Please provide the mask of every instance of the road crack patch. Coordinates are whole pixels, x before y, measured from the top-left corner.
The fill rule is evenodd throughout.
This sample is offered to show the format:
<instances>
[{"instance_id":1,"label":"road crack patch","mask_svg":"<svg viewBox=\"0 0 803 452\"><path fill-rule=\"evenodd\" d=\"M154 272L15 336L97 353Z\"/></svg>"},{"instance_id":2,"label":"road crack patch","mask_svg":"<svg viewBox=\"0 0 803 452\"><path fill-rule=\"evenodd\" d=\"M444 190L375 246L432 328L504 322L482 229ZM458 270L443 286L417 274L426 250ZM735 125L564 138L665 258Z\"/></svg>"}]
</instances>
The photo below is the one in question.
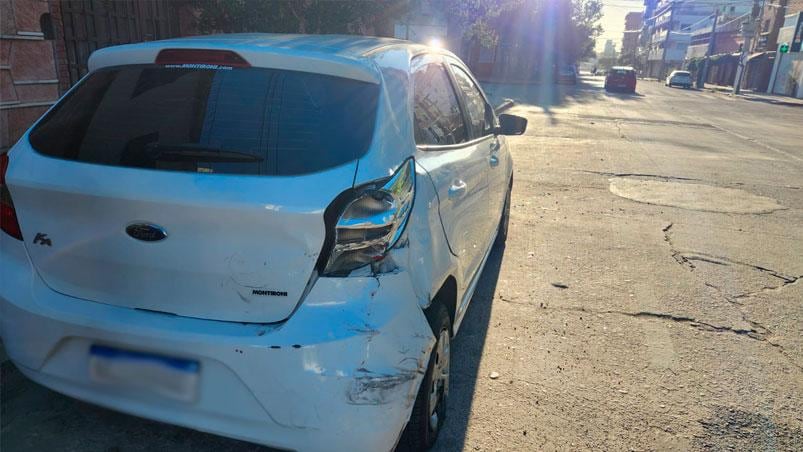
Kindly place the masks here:
<instances>
[{"instance_id":1,"label":"road crack patch","mask_svg":"<svg viewBox=\"0 0 803 452\"><path fill-rule=\"evenodd\" d=\"M789 208L778 203L775 199L764 196L757 195L742 189L721 187L705 183L681 182L677 180L641 179L633 177L610 177L609 182L609 191L615 195L635 202L652 205L665 206L694 211L751 215L767 214Z\"/></svg>"},{"instance_id":2,"label":"road crack patch","mask_svg":"<svg viewBox=\"0 0 803 452\"><path fill-rule=\"evenodd\" d=\"M609 177L634 177L651 178L665 180L695 181L702 181L701 179L691 178L689 177L673 176L645 173L622 173L598 171L586 170L576 170L579 172L594 174Z\"/></svg>"},{"instance_id":3,"label":"road crack patch","mask_svg":"<svg viewBox=\"0 0 803 452\"><path fill-rule=\"evenodd\" d=\"M645 318L649 319L664 320L679 323L687 324L694 328L702 331L720 333L731 333L736 335L743 336L760 341L766 341L761 332L753 328L749 329L734 328L727 326L717 325L697 319L693 317L668 313L651 311L634 311L636 312L617 310L597 310L582 308L548 308L554 310L561 311L578 312L601 315L618 315L641 319Z\"/></svg>"},{"instance_id":4,"label":"road crack patch","mask_svg":"<svg viewBox=\"0 0 803 452\"><path fill-rule=\"evenodd\" d=\"M742 320L752 328L743 329L714 325L689 317L660 313L641 312L627 314L636 317L650 317L666 319L683 323L688 323L701 330L720 333L727 332L748 337L768 344L776 349L794 366L799 370L803 371L803 366L799 365L786 351L783 346L770 340L773 334L771 330L762 324L750 318L743 308L742 300L769 291L778 291L803 280L803 275L799 276L790 275L763 266L740 261L723 256L719 256L706 253L678 250L672 238L674 223L670 222L661 228L664 235L664 240L669 246L671 255L676 262L692 272L697 268L693 262L703 262L719 266L742 266L780 280L780 286L764 286L758 290L745 292L730 296L725 293L721 287L708 281L704 281L705 286L712 288L725 300L737 308Z\"/></svg>"}]
</instances>

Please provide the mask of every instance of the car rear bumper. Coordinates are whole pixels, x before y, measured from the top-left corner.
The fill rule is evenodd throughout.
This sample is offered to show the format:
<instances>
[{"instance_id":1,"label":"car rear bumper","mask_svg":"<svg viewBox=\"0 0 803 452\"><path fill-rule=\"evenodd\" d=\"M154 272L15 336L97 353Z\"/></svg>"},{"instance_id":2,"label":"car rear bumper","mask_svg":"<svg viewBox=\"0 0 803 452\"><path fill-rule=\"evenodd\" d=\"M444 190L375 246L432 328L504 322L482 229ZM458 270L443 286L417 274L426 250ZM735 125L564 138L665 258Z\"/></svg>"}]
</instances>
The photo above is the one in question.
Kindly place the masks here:
<instances>
[{"instance_id":1,"label":"car rear bumper","mask_svg":"<svg viewBox=\"0 0 803 452\"><path fill-rule=\"evenodd\" d=\"M627 84L611 82L612 83L606 83L605 85L605 89L609 91L619 90L620 91L635 91L635 85L631 85Z\"/></svg>"},{"instance_id":2,"label":"car rear bumper","mask_svg":"<svg viewBox=\"0 0 803 452\"><path fill-rule=\"evenodd\" d=\"M408 419L434 339L405 272L362 278L319 279L293 317L279 325L244 324L185 318L89 302L62 295L46 287L33 270L21 243L1 234L3 274L0 289L0 332L9 357L27 377L58 392L109 408L152 419L279 448L295 450L391 450ZM89 377L89 348L95 344L198 361L200 368L196 395L191 402L176 401L145 391L101 384Z\"/></svg>"}]
</instances>

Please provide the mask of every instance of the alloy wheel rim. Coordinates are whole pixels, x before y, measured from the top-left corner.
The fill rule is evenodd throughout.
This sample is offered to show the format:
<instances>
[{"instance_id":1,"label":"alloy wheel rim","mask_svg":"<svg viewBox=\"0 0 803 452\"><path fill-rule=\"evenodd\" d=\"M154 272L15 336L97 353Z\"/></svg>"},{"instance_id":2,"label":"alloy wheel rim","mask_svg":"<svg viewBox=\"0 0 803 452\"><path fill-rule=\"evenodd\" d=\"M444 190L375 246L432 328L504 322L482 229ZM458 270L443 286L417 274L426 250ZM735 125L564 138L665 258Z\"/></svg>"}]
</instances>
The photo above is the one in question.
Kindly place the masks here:
<instances>
[{"instance_id":1,"label":"alloy wheel rim","mask_svg":"<svg viewBox=\"0 0 803 452\"><path fill-rule=\"evenodd\" d=\"M429 420L430 428L433 432L437 432L439 425L439 409L443 404L448 394L449 384L450 350L450 339L448 330L444 329L440 333L435 352L435 361L433 364L432 377L433 381L429 396Z\"/></svg>"}]
</instances>

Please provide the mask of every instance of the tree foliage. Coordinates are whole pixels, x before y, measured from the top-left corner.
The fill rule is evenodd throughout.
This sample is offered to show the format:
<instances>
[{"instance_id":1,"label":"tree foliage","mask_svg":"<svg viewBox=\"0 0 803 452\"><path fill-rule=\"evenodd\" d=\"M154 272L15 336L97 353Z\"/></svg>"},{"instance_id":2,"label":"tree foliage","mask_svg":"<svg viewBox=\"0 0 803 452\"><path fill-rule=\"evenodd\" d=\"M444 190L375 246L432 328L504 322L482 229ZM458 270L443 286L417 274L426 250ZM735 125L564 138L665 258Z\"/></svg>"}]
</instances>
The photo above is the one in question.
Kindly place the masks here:
<instances>
[{"instance_id":1,"label":"tree foliage","mask_svg":"<svg viewBox=\"0 0 803 452\"><path fill-rule=\"evenodd\" d=\"M301 33L318 34L327 33L350 34L388 34L388 24L394 19L407 11L409 0L268 0L264 1L246 0L195 0L195 6L199 12L198 21L199 31L203 33L269 32L280 33Z\"/></svg>"},{"instance_id":2,"label":"tree foliage","mask_svg":"<svg viewBox=\"0 0 803 452\"><path fill-rule=\"evenodd\" d=\"M536 60L548 54L552 60L559 59L567 62L592 55L595 39L603 31L599 24L602 14L602 0L262 0L193 0L198 12L198 29L203 33L264 32L293 33L333 33L391 35L394 21L404 18L410 21L424 2L433 9L442 11L448 22L450 38L459 35L464 43L494 49L503 39L508 47L527 54L521 56Z\"/></svg>"},{"instance_id":3,"label":"tree foliage","mask_svg":"<svg viewBox=\"0 0 803 452\"><path fill-rule=\"evenodd\" d=\"M504 14L514 12L524 5L525 0L443 0L443 6L450 16L453 24L462 30L464 40L476 42L486 48L492 48L498 44L499 36L498 18Z\"/></svg>"},{"instance_id":4,"label":"tree foliage","mask_svg":"<svg viewBox=\"0 0 803 452\"><path fill-rule=\"evenodd\" d=\"M601 0L572 0L572 21L577 40L577 51L576 58L582 58L594 56L594 49L596 38L602 33L603 29L600 23L603 13L603 6Z\"/></svg>"},{"instance_id":5,"label":"tree foliage","mask_svg":"<svg viewBox=\"0 0 803 452\"><path fill-rule=\"evenodd\" d=\"M452 22L462 29L464 39L477 43L486 48L493 48L499 43L500 37L517 47L538 46L541 52L558 52L573 60L593 55L595 39L603 31L599 23L602 16L602 0L443 0L444 7L450 16Z\"/></svg>"}]
</instances>

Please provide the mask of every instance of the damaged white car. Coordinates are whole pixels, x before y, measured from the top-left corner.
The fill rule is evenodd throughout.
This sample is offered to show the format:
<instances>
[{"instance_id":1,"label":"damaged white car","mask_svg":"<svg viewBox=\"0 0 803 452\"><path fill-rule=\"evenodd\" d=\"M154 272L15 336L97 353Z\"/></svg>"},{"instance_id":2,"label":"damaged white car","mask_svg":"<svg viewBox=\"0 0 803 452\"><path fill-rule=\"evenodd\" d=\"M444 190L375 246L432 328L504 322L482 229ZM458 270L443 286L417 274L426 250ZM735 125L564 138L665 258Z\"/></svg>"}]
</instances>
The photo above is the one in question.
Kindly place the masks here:
<instances>
[{"instance_id":1,"label":"damaged white car","mask_svg":"<svg viewBox=\"0 0 803 452\"><path fill-rule=\"evenodd\" d=\"M324 36L224 35L142 43L101 49L90 56L89 72L0 159L2 200L0 330L8 356L27 377L61 393L127 413L284 449L373 451L428 448L443 424L449 383L450 338L457 331L493 243L506 240L513 167L504 136L524 133L526 120L510 115L497 116L466 66L450 52L390 39Z\"/></svg>"}]
</instances>

